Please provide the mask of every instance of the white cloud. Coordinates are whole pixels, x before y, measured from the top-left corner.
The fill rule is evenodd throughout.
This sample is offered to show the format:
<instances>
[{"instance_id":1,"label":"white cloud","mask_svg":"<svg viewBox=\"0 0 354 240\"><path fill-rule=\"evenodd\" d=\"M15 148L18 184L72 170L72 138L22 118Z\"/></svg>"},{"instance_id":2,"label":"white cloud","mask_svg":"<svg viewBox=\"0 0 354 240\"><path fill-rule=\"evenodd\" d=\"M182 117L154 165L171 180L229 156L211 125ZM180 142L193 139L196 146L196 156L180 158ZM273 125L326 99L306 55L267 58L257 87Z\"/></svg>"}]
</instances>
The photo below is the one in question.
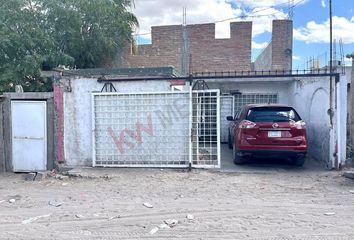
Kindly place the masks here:
<instances>
[{"instance_id":1,"label":"white cloud","mask_svg":"<svg viewBox=\"0 0 354 240\"><path fill-rule=\"evenodd\" d=\"M182 10L185 6L187 10L187 24L210 23L225 20L216 24L216 38L222 38L229 37L229 23L233 21L253 21L253 36L271 31L271 21L274 19L285 19L287 14L280 9L271 7L279 4L283 7L287 8L287 2L284 0L234 0L150 0L135 0L135 7L133 10L139 21L140 27L137 31L138 34L151 32L151 26L168 25L178 25L182 24ZM144 38L150 39L151 35L143 35Z\"/></svg>"},{"instance_id":2,"label":"white cloud","mask_svg":"<svg viewBox=\"0 0 354 240\"><path fill-rule=\"evenodd\" d=\"M293 55L292 58L293 60L298 61L302 59L300 58L302 57Z\"/></svg>"},{"instance_id":3,"label":"white cloud","mask_svg":"<svg viewBox=\"0 0 354 240\"><path fill-rule=\"evenodd\" d=\"M252 49L263 49L267 47L268 46L268 42L258 43L254 41L252 41Z\"/></svg>"},{"instance_id":4,"label":"white cloud","mask_svg":"<svg viewBox=\"0 0 354 240\"><path fill-rule=\"evenodd\" d=\"M326 8L326 4L325 0L321 0L321 6L324 8Z\"/></svg>"},{"instance_id":5,"label":"white cloud","mask_svg":"<svg viewBox=\"0 0 354 240\"><path fill-rule=\"evenodd\" d=\"M329 19L322 23L317 23L313 21L308 22L304 28L294 29L294 38L297 40L303 41L307 43L329 43ZM343 17L334 16L332 20L333 20L333 39L338 39L336 40L342 39L344 44L349 44L354 43L354 36L353 32L354 26L354 17L350 20Z\"/></svg>"},{"instance_id":6,"label":"white cloud","mask_svg":"<svg viewBox=\"0 0 354 240\"><path fill-rule=\"evenodd\" d=\"M171 0L167 1L163 0L135 0L135 9L132 10L138 18L140 25L139 33L151 32L151 26L168 25L178 25L182 24L183 18L183 7L186 7L187 11L187 24L205 23L212 22L222 19L235 17L241 14L241 10L237 9L233 9L231 5L225 1L213 0ZM229 30L227 24L218 24L219 25L218 33L224 34L229 34Z\"/></svg>"},{"instance_id":7,"label":"white cloud","mask_svg":"<svg viewBox=\"0 0 354 240\"><path fill-rule=\"evenodd\" d=\"M233 2L239 7L248 7L252 8L259 7L268 7L275 6L288 7L289 2L285 0L232 0L228 2ZM304 4L310 0L305 0L303 1L294 1L294 4L298 4L299 5Z\"/></svg>"}]
</instances>

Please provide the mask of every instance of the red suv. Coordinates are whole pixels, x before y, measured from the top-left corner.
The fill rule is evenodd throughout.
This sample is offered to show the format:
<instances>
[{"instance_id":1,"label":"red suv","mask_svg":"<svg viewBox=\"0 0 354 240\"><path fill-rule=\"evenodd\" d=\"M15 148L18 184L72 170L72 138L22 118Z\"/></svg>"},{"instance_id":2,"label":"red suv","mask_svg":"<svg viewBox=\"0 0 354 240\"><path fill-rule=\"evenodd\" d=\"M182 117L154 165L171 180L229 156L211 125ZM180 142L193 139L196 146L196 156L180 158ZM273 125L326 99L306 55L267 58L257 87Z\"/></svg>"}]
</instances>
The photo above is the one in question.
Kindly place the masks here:
<instances>
[{"instance_id":1,"label":"red suv","mask_svg":"<svg viewBox=\"0 0 354 240\"><path fill-rule=\"evenodd\" d=\"M304 163L307 151L306 125L295 110L291 107L285 105L267 104L258 105L253 104L249 105L245 105L239 113L234 117L228 115L227 120L231 121L229 129L229 135L228 142L229 148L233 148L233 158L235 164L241 164L249 157L279 157L290 158L295 165L302 166Z\"/></svg>"}]
</instances>

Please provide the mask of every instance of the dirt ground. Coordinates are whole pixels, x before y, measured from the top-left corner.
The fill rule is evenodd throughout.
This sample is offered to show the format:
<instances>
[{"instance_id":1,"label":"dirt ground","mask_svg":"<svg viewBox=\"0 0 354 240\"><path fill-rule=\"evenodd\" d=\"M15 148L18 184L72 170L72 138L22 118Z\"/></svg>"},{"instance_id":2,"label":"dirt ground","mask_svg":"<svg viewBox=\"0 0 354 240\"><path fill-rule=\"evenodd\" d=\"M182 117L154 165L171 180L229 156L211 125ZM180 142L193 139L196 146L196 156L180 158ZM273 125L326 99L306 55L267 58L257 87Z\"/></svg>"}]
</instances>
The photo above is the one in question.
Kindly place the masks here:
<instances>
[{"instance_id":1,"label":"dirt ground","mask_svg":"<svg viewBox=\"0 0 354 240\"><path fill-rule=\"evenodd\" d=\"M193 171L149 169L84 169L78 172L84 178L72 177L63 180L51 178L40 181L23 181L21 174L0 174L0 239L155 239L354 239L354 181L342 177L340 172L311 170L300 168L277 169L267 171L227 172L200 170ZM179 220L171 229L162 223L169 219ZM151 204L152 208L145 207L143 203Z\"/></svg>"}]
</instances>

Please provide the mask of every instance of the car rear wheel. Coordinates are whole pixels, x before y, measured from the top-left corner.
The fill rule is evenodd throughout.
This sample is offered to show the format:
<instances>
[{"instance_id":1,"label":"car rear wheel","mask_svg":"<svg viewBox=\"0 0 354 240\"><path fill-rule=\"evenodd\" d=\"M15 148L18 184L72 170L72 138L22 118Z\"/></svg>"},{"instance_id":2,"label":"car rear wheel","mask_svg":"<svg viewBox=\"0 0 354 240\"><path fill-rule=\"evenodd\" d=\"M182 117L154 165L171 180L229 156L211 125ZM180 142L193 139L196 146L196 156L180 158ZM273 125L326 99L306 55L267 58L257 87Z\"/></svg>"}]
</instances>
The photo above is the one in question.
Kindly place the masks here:
<instances>
[{"instance_id":1,"label":"car rear wheel","mask_svg":"<svg viewBox=\"0 0 354 240\"><path fill-rule=\"evenodd\" d=\"M295 157L292 159L292 163L296 166L300 166L299 167L303 166L305 161L305 157Z\"/></svg>"},{"instance_id":2,"label":"car rear wheel","mask_svg":"<svg viewBox=\"0 0 354 240\"><path fill-rule=\"evenodd\" d=\"M233 148L230 132L228 135L228 145L229 149L232 149Z\"/></svg>"},{"instance_id":3,"label":"car rear wheel","mask_svg":"<svg viewBox=\"0 0 354 240\"><path fill-rule=\"evenodd\" d=\"M233 160L235 164L243 164L245 162L245 158L241 156L240 157L237 153L239 152L236 149L235 144L234 142L233 147Z\"/></svg>"}]
</instances>

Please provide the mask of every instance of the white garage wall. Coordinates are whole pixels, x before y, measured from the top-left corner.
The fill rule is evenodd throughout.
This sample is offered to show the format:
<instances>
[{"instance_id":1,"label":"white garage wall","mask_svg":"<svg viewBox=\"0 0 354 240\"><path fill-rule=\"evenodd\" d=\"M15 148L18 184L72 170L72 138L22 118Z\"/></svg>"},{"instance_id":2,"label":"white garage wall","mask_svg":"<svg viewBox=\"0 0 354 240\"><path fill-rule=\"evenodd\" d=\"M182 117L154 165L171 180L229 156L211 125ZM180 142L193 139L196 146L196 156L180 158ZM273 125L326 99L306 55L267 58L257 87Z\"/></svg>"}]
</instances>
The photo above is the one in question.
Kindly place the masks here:
<instances>
[{"instance_id":1,"label":"white garage wall","mask_svg":"<svg viewBox=\"0 0 354 240\"><path fill-rule=\"evenodd\" d=\"M329 77L308 78L297 79L293 82L291 87L292 91L290 95L290 103L298 112L307 125L307 132L309 147L309 155L324 164L329 168L331 168L332 162L329 158L330 144L330 117L327 112L330 107L329 94Z\"/></svg>"},{"instance_id":2,"label":"white garage wall","mask_svg":"<svg viewBox=\"0 0 354 240\"><path fill-rule=\"evenodd\" d=\"M338 152L340 162L345 160L345 138L346 108L340 109L339 113L335 115L334 120L340 117L338 127L331 130L329 116L326 111L329 109L329 78L325 77L307 78L259 79L231 79L227 80L215 79L207 82L210 89L220 89L221 93L226 93L232 90L237 90L244 94L278 94L278 102L292 106L296 109L307 124L309 144L309 154L316 159L320 160L329 168L334 166L335 160L332 156L335 151L335 143L340 144ZM91 93L95 91L98 92L103 88L103 83L98 83L96 78L73 78L69 80L71 87L71 91L64 93L64 150L66 165L71 166L91 166L92 162L91 116ZM114 85L118 92L146 92L171 91L170 81L123 81L121 82L115 82ZM341 107L346 98L346 89L345 82L343 79L339 84L337 96L341 99L338 103ZM338 142L337 133L338 132L341 140ZM332 136L331 142L329 137Z\"/></svg>"},{"instance_id":3,"label":"white garage wall","mask_svg":"<svg viewBox=\"0 0 354 240\"><path fill-rule=\"evenodd\" d=\"M339 168L345 165L347 158L346 160L347 150L347 121L348 111L347 94L348 96L347 87L347 77L348 76L344 75L340 77L340 81L337 84L337 95L336 93L337 101L337 114L336 119L339 124L336 125L337 129L336 128L337 133L338 145L338 160L335 167Z\"/></svg>"},{"instance_id":4,"label":"white garage wall","mask_svg":"<svg viewBox=\"0 0 354 240\"><path fill-rule=\"evenodd\" d=\"M65 162L67 166L92 166L92 153L91 120L92 116L91 109L91 93L95 91L101 91L103 84L97 82L97 78L76 78L70 80L71 92L64 92L64 150ZM170 91L170 81L123 81L121 82L115 82L114 85L118 92L136 92L138 91L143 92Z\"/></svg>"},{"instance_id":5,"label":"white garage wall","mask_svg":"<svg viewBox=\"0 0 354 240\"><path fill-rule=\"evenodd\" d=\"M296 77L298 78L256 79L232 79L224 81L219 79L208 82L209 88L217 88L218 85L222 92L230 92L230 90L239 90L242 94L253 93L278 93L278 99L279 103L286 104L294 107L307 124L307 131L309 143L309 155L323 163L327 168L338 167L338 164L343 164L345 160L346 150L346 140L345 136L346 128L346 85L346 81L343 76L337 85L337 104L335 107L339 110L334 109L333 123L335 127L331 129L330 118L327 112L330 107L329 98L329 77Z\"/></svg>"}]
</instances>

